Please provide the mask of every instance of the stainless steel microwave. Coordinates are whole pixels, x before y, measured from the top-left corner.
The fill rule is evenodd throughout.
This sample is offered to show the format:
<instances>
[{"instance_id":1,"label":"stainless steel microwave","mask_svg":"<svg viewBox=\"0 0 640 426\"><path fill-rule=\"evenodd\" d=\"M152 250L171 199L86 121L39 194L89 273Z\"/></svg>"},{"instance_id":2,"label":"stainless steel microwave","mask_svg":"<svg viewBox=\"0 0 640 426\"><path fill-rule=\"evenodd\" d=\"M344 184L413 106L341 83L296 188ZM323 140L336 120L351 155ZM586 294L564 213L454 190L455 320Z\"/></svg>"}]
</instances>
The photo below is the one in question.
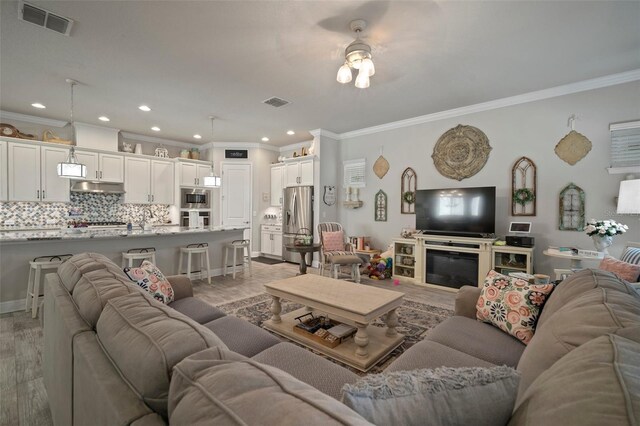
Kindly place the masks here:
<instances>
[{"instance_id":1,"label":"stainless steel microwave","mask_svg":"<svg viewBox=\"0 0 640 426\"><path fill-rule=\"evenodd\" d=\"M211 206L211 191L204 189L193 189L181 188L181 209L209 209Z\"/></svg>"}]
</instances>

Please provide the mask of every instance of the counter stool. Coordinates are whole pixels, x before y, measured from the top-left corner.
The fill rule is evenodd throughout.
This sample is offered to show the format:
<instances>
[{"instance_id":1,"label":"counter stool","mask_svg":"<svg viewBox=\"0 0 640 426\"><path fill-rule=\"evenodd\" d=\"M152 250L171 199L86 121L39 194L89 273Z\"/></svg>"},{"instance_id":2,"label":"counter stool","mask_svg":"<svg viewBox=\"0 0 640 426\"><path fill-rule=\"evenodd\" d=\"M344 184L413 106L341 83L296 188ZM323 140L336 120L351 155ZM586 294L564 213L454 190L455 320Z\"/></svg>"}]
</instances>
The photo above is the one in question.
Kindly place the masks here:
<instances>
[{"instance_id":1,"label":"counter stool","mask_svg":"<svg viewBox=\"0 0 640 426\"><path fill-rule=\"evenodd\" d=\"M27 293L25 303L25 313L31 306L32 318L36 318L38 311L38 301L41 290L41 272L44 270L48 270L57 269L59 265L72 256L72 254L66 254L62 255L55 255L38 257L29 262L30 267L28 280Z\"/></svg>"},{"instance_id":2,"label":"counter stool","mask_svg":"<svg viewBox=\"0 0 640 426\"><path fill-rule=\"evenodd\" d=\"M251 257L250 248L250 240L235 240L231 242L224 244L224 253L223 276L226 276L228 263L228 258L229 250L233 250L233 278L234 280L236 275L237 257L237 253L240 249L240 255L242 259L243 273L246 266L248 265L249 271L249 277L252 273Z\"/></svg>"},{"instance_id":3,"label":"counter stool","mask_svg":"<svg viewBox=\"0 0 640 426\"><path fill-rule=\"evenodd\" d=\"M340 267L344 265L351 265L351 278L357 283L361 283L360 271L360 267L363 262L359 256L355 255L333 255L329 259L331 266L331 270L333 274L334 280L339 278Z\"/></svg>"},{"instance_id":4,"label":"counter stool","mask_svg":"<svg viewBox=\"0 0 640 426\"><path fill-rule=\"evenodd\" d=\"M155 255L156 249L153 247L149 247L147 248L135 248L131 249L126 252L122 252L122 260L121 267L124 269L126 265L130 268L133 267L134 260L148 260L154 264L156 264L156 260Z\"/></svg>"},{"instance_id":5,"label":"counter stool","mask_svg":"<svg viewBox=\"0 0 640 426\"><path fill-rule=\"evenodd\" d=\"M200 255L201 279L202 277L202 266L204 262L203 259L203 255L206 260L206 265L207 279L209 284L211 284L210 267L209 252L207 243L197 243L193 244L190 244L184 247L180 247L178 271L179 274L182 274L183 256L186 252L187 256L187 267L186 274L189 279L191 279L192 268L192 262L191 255Z\"/></svg>"}]
</instances>

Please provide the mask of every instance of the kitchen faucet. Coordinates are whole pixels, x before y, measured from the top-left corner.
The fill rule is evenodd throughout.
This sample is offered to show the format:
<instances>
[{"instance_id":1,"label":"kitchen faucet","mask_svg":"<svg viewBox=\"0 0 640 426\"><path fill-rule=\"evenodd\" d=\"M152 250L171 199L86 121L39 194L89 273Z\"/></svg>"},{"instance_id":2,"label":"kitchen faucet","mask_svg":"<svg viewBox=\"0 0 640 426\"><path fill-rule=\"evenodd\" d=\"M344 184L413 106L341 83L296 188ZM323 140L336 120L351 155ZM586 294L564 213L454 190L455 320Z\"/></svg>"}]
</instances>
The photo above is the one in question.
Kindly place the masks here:
<instances>
[{"instance_id":1,"label":"kitchen faucet","mask_svg":"<svg viewBox=\"0 0 640 426\"><path fill-rule=\"evenodd\" d=\"M142 221L139 226L144 230L146 229L150 229L151 228L150 224L147 223L147 211L149 214L149 219L151 219L155 217L151 209L149 208L143 208L143 216Z\"/></svg>"}]
</instances>

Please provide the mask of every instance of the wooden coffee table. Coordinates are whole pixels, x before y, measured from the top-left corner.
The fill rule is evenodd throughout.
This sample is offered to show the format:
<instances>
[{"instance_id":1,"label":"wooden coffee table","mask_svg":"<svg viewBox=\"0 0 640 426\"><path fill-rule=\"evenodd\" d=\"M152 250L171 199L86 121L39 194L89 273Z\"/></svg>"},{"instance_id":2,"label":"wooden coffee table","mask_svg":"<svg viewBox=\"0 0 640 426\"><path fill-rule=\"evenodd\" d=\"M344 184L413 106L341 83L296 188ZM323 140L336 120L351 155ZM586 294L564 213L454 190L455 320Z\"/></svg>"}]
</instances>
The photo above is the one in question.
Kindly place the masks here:
<instances>
[{"instance_id":1,"label":"wooden coffee table","mask_svg":"<svg viewBox=\"0 0 640 426\"><path fill-rule=\"evenodd\" d=\"M367 371L404 341L404 336L398 333L395 328L399 324L396 310L403 302L403 293L363 285L312 274L307 274L265 284L266 292L273 297L271 311L273 315L271 319L262 323L265 328L362 371ZM330 318L355 326L357 331L353 339L349 338L334 348L330 348L294 332L293 328L297 322L294 318L311 311L318 314L327 314ZM281 316L281 298L306 305L306 307ZM386 313L386 328L369 326L369 323Z\"/></svg>"}]
</instances>

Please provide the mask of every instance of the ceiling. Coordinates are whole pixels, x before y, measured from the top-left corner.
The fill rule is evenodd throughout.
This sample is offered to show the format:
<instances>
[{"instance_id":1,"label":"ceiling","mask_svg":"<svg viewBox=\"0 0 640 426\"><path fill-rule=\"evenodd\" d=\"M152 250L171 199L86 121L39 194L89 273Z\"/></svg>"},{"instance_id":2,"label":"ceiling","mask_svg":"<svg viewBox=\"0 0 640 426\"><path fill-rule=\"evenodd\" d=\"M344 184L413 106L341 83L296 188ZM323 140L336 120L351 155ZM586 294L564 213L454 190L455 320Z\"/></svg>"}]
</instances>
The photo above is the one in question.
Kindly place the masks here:
<instances>
[{"instance_id":1,"label":"ceiling","mask_svg":"<svg viewBox=\"0 0 640 426\"><path fill-rule=\"evenodd\" d=\"M0 106L2 110L65 120L69 117L69 89L64 78L77 79L75 120L103 125L96 117L107 114L111 127L134 133L190 143L205 143L212 140L209 115L216 115L213 140L220 142L258 142L266 135L272 145L281 146L311 139L308 130L320 128L340 133L640 68L640 1L366 1L32 1L36 5L75 20L70 38L18 20L18 2L2 0L0 7ZM336 73L344 58L344 49L354 38L348 22L361 17L370 23L362 37L371 45L376 71L367 90L336 83ZM275 95L292 103L276 109L261 102ZM41 101L48 108L38 111L29 105ZM137 110L138 105L148 104L153 110L147 113ZM199 142L191 137L197 133L204 137ZM149 130L153 125L161 128L160 133ZM284 133L290 129L297 132L292 137Z\"/></svg>"}]
</instances>

